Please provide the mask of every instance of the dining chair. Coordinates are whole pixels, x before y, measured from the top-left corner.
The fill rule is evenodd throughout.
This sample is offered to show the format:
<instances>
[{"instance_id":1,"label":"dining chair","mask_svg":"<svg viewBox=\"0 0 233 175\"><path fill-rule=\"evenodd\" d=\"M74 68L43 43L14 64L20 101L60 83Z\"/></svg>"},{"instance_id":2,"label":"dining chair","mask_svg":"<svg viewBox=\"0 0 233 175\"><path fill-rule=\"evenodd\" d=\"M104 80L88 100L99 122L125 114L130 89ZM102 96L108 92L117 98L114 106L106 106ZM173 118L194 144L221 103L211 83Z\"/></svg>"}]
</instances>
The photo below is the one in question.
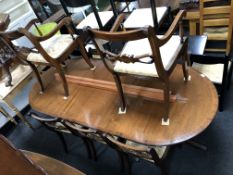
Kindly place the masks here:
<instances>
[{"instance_id":1,"label":"dining chair","mask_svg":"<svg viewBox=\"0 0 233 175\"><path fill-rule=\"evenodd\" d=\"M129 13L133 11L138 5L137 4L137 0L110 0L111 7L113 11L115 16L118 16L119 14L124 12ZM132 5L133 7L131 7L131 3L132 4L134 3L136 5Z\"/></svg>"},{"instance_id":2,"label":"dining chair","mask_svg":"<svg viewBox=\"0 0 233 175\"><path fill-rule=\"evenodd\" d=\"M79 47L82 55L87 64L90 66L91 70L95 70L95 66L91 62L88 56L80 38L75 33L70 25L71 23L71 17L67 17L62 19L59 23L52 31L45 35L42 35L39 28L35 26L41 35L42 36L37 36L33 35L30 31L32 25L31 24L36 22L36 20L32 20L25 28L19 28L18 31L29 39L34 46L34 48L29 50L28 54L22 54L19 56L32 66L34 71L35 71L41 87L42 94L44 90L44 86L41 80L40 76L36 70L35 64L40 65L49 65L54 67L58 73L61 79L63 85L64 91L64 99L67 99L69 95L68 85L65 76L64 71L61 64L68 59L71 54ZM63 27L67 27L68 34L57 35L57 32Z\"/></svg>"},{"instance_id":3,"label":"dining chair","mask_svg":"<svg viewBox=\"0 0 233 175\"><path fill-rule=\"evenodd\" d=\"M124 27L127 29L136 29L141 27L150 26L154 27L154 28L159 35L160 31L160 28L166 19L169 17L169 21L171 22L172 20L170 7L168 6L157 6L157 2L153 0L148 0L150 1L149 5L150 4L149 8L138 8L132 11L127 18L124 23Z\"/></svg>"},{"instance_id":4,"label":"dining chair","mask_svg":"<svg viewBox=\"0 0 233 175\"><path fill-rule=\"evenodd\" d=\"M33 110L32 109L28 115L36 120L40 122L48 129L53 132L55 132L61 141L63 145L65 152L68 153L68 146L63 135L63 133L70 134L72 134L81 138L86 148L88 155L88 157L95 160L95 156L93 156L93 150L92 146L94 146L90 143L91 141L87 139L82 135L78 135L72 132L71 131L64 123L61 119L43 114Z\"/></svg>"},{"instance_id":5,"label":"dining chair","mask_svg":"<svg viewBox=\"0 0 233 175\"><path fill-rule=\"evenodd\" d=\"M233 0L228 1L212 0L211 1L207 0L200 0L200 8L199 6L200 14L200 35L207 35L207 43L204 55L200 56L192 56L190 60L194 63L191 65L203 74L203 75L208 77L211 81L220 86L220 97L219 110L222 111L223 109L223 105L226 91L227 83L230 84L231 78L231 74L228 70L232 70L232 64L230 64L232 55L232 37L233 15Z\"/></svg>"},{"instance_id":6,"label":"dining chair","mask_svg":"<svg viewBox=\"0 0 233 175\"><path fill-rule=\"evenodd\" d=\"M87 143L89 146L91 154L94 160L97 160L96 150L94 145L93 141L97 141L97 142L105 144L105 143L100 134L97 130L86 127L74 122L66 121L68 120L63 120L62 122L72 134L73 134L80 137L84 137L87 141Z\"/></svg>"},{"instance_id":7,"label":"dining chair","mask_svg":"<svg viewBox=\"0 0 233 175\"><path fill-rule=\"evenodd\" d=\"M2 135L0 135L0 156L1 154L0 165L1 165L0 174L5 175L85 175L81 171L70 166L60 161L48 156L33 152L22 150L17 149L7 138Z\"/></svg>"},{"instance_id":8,"label":"dining chair","mask_svg":"<svg viewBox=\"0 0 233 175\"><path fill-rule=\"evenodd\" d=\"M83 15L84 19L79 22L81 22L86 24L88 22L89 25L92 25L92 23L96 23L97 21L97 26L102 29L103 28L103 24L101 20L100 14L98 12L97 6L98 0L83 0L79 1L73 0L60 0L62 6L67 16L70 16L71 14L75 14L80 12L81 11ZM83 30L82 29L82 27L77 27L77 29ZM106 14L104 17L105 20L106 16ZM79 26L79 23L75 25L77 25ZM110 19L108 18L107 18L108 20ZM90 16L92 17L87 17ZM111 19L111 16L110 17ZM85 19L86 18L88 19Z\"/></svg>"},{"instance_id":9,"label":"dining chair","mask_svg":"<svg viewBox=\"0 0 233 175\"><path fill-rule=\"evenodd\" d=\"M164 100L163 103L164 112L162 120L162 125L169 125L169 108L170 104L169 102L171 91L169 83L169 78L177 64L177 60L182 57L182 65L185 81L188 81L188 73L187 66L188 62L187 47L187 39L183 37L182 26L180 22L184 14L184 11L180 11L173 22L171 26L165 34L166 35L157 36L153 27L149 27L142 29L133 30L120 32L107 32L90 29L89 31L104 64L109 71L112 75L115 81L118 91L120 98L120 103L119 114L123 114L126 113L126 104L125 97L121 82L120 76L121 74L126 75L128 74L141 77L142 76L151 78L161 83L162 87ZM110 45L104 46L100 43L106 43L106 41L113 42L122 42L126 43L121 52L114 53L109 49ZM175 30L178 25L180 26L180 35L174 35Z\"/></svg>"},{"instance_id":10,"label":"dining chair","mask_svg":"<svg viewBox=\"0 0 233 175\"><path fill-rule=\"evenodd\" d=\"M105 140L102 135L102 132L88 127L83 126L75 122L68 121L66 120L62 120L63 124L69 129L71 133L78 136L85 137L87 140L90 147L90 150L92 154L93 159L96 160L97 160L97 155L94 143L92 142L95 141L102 144L107 144ZM116 150L118 152L116 152L121 164L121 166L122 172L125 168L124 158L123 156L120 152Z\"/></svg>"},{"instance_id":11,"label":"dining chair","mask_svg":"<svg viewBox=\"0 0 233 175\"><path fill-rule=\"evenodd\" d=\"M20 151L15 148L3 135L0 135L0 153L1 157L0 162L1 168L0 173L6 175L6 174L13 175L24 175L28 174L39 175L47 175L47 173L39 166L35 164L29 159Z\"/></svg>"},{"instance_id":12,"label":"dining chair","mask_svg":"<svg viewBox=\"0 0 233 175\"><path fill-rule=\"evenodd\" d=\"M128 155L132 155L133 156L150 162L159 167L162 175L167 175L168 173L168 169L166 166L166 161L167 155L169 151L169 147L167 146L153 146L145 145L131 141L121 138L108 134L102 134L102 136L105 141L108 145L114 149L119 151L123 158L124 166L124 167L128 169L130 175L131 173L131 169L128 157Z\"/></svg>"}]
</instances>

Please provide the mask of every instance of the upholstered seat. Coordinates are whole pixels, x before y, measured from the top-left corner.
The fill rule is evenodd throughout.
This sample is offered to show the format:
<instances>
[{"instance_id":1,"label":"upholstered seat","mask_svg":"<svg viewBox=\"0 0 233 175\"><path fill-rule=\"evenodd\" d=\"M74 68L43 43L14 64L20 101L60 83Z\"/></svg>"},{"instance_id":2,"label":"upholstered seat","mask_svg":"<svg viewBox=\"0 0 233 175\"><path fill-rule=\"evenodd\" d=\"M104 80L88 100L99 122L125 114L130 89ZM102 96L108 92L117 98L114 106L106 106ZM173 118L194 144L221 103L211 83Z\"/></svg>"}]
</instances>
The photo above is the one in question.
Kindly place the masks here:
<instances>
[{"instance_id":1,"label":"upholstered seat","mask_svg":"<svg viewBox=\"0 0 233 175\"><path fill-rule=\"evenodd\" d=\"M59 57L65 50L66 49L72 44L73 40L72 36L68 34L64 34L60 35L55 35L47 40L40 43L43 48L48 54L51 58L55 59L59 58ZM32 62L47 63L48 63L44 57L38 52L32 52L27 56L27 60ZM75 38L78 36L74 35Z\"/></svg>"},{"instance_id":2,"label":"upholstered seat","mask_svg":"<svg viewBox=\"0 0 233 175\"><path fill-rule=\"evenodd\" d=\"M130 145L131 146L140 148L146 150L154 149L160 159L162 159L164 156L168 148L167 146L150 146L141 144L127 140L126 143L126 145ZM140 153L144 155L140 155L142 156L149 161L153 162L153 160L150 154L146 154L143 152ZM132 151L132 153L138 156L139 153L137 152L133 153Z\"/></svg>"},{"instance_id":3,"label":"upholstered seat","mask_svg":"<svg viewBox=\"0 0 233 175\"><path fill-rule=\"evenodd\" d=\"M158 77L158 74L154 63L148 64L144 64L152 61L152 58L148 57L146 58L141 59L141 61L146 63L135 62L137 63L127 63L119 61L116 61L114 68L114 71L122 73L127 73L137 75L156 77ZM161 57L163 64L165 70L169 70L171 66L174 62L176 58L176 55L181 48L180 37L181 36L172 36L168 42L166 43L161 47L160 46L160 51ZM128 42L125 46L121 54L121 56L126 55L132 55L137 57L138 56L145 54L152 55L151 47L149 42L147 38L139 40L133 41ZM159 39L162 36L158 36Z\"/></svg>"},{"instance_id":4,"label":"upholstered seat","mask_svg":"<svg viewBox=\"0 0 233 175\"><path fill-rule=\"evenodd\" d=\"M222 64L214 64L206 66L206 65L201 64L197 63L193 63L192 67L200 72L206 76L214 83L218 84L222 84L223 76L224 65Z\"/></svg>"},{"instance_id":5,"label":"upholstered seat","mask_svg":"<svg viewBox=\"0 0 233 175\"><path fill-rule=\"evenodd\" d=\"M152 16L152 12L150 8L144 8L140 9L137 9L132 12L124 23L124 27L127 28L135 28L144 27L149 25L153 26L154 25ZM163 18L165 17L168 12L168 7L164 7L166 6L162 7L156 7L157 19L159 25L161 23Z\"/></svg>"},{"instance_id":6,"label":"upholstered seat","mask_svg":"<svg viewBox=\"0 0 233 175\"><path fill-rule=\"evenodd\" d=\"M78 24L76 28L79 29L83 29L83 28L88 26L92 28L93 29L99 29L99 26L95 17L94 13L93 12L91 13L83 20ZM113 17L113 12L111 11L105 11L103 12L98 12L99 16L103 26L105 26L109 20Z\"/></svg>"}]
</instances>

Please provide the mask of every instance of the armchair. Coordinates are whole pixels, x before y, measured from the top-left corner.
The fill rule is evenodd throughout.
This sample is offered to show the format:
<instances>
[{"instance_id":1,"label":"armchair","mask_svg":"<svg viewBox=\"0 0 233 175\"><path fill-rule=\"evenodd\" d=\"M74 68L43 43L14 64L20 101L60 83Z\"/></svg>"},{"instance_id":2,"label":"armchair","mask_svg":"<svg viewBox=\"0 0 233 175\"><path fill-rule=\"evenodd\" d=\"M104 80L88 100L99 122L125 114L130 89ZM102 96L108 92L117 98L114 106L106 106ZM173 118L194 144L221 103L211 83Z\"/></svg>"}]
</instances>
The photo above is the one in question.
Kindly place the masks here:
<instances>
[{"instance_id":1,"label":"armchair","mask_svg":"<svg viewBox=\"0 0 233 175\"><path fill-rule=\"evenodd\" d=\"M182 65L185 81L188 81L188 75L187 66L188 62L187 47L187 39L183 37L182 26L180 24L180 36L174 34L175 29L178 25L184 14L184 11L180 11L173 22L171 26L166 33L162 36L156 36L154 28L150 27L143 29L134 30L130 31L116 32L107 32L99 31L91 29L89 31L104 64L109 71L112 75L115 81L118 91L120 98L120 103L119 114L123 114L126 113L126 103L123 89L121 83L120 75L126 75L128 74L136 76L140 76L149 77L155 80L158 80L162 85L162 89L164 92L164 114L162 120L162 125L169 125L169 103L171 91L169 83L169 77L173 71L177 64L178 58L182 57ZM106 41L113 42L127 42L121 52L117 53L113 53L108 49L110 46L109 44L106 48L102 43L106 43Z\"/></svg>"},{"instance_id":2,"label":"armchair","mask_svg":"<svg viewBox=\"0 0 233 175\"><path fill-rule=\"evenodd\" d=\"M86 62L90 66L91 70L95 68L91 62L90 62L89 58L86 53L85 49L79 36L75 35L72 27L70 26L71 20L68 16L60 21L56 28L55 28L49 33L43 36L35 36L29 31L32 25L36 20L31 21L25 28L19 28L18 31L29 39L35 48L30 50L28 54L21 55L21 58L23 58L33 67L37 75L39 82L41 86L41 93L45 90L39 74L38 73L35 66L32 65L36 64L49 65L54 67L58 73L61 79L63 85L64 91L64 99L67 99L69 95L68 85L61 65L66 59L68 59L70 54L79 46L82 55ZM65 34L57 35L57 32L64 26L66 27L69 33ZM40 31L38 27L36 26L37 30Z\"/></svg>"}]
</instances>

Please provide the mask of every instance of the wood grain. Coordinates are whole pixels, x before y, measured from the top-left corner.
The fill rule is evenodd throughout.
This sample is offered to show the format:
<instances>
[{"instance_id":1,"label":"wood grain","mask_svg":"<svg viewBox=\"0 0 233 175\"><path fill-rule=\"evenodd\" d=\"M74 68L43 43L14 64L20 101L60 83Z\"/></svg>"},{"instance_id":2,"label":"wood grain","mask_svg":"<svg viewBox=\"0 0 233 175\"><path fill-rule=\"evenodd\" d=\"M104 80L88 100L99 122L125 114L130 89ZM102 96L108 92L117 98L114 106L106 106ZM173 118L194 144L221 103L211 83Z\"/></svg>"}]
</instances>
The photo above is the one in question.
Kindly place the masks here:
<instances>
[{"instance_id":1,"label":"wood grain","mask_svg":"<svg viewBox=\"0 0 233 175\"><path fill-rule=\"evenodd\" d=\"M163 91L160 89L150 88L139 86L124 84L123 85L122 84L123 88L125 94L130 95L136 97L141 97L145 98L149 100L156 101L162 101L164 100ZM116 84L113 82L106 81L93 79L89 78L85 78L77 76L71 75L66 75L67 82L70 83L74 83L83 86L95 88L109 91L118 93L117 92ZM176 95L171 95L170 98L170 102L174 102L177 100ZM60 81L59 75L56 73L55 75L56 79Z\"/></svg>"},{"instance_id":2,"label":"wood grain","mask_svg":"<svg viewBox=\"0 0 233 175\"><path fill-rule=\"evenodd\" d=\"M136 142L151 145L170 145L182 142L194 137L206 129L214 118L218 107L218 98L215 87L207 78L202 76L196 71L190 68L190 73L192 80L185 84L183 80L182 67L178 66L170 77L170 85L174 93L176 93L179 100L171 104L169 116L170 118L170 126L162 126L161 121L163 110L162 103L154 102L137 97L131 97L127 96L127 113L124 115L118 115L118 95L111 92L93 88L80 86L76 84L69 83L70 93L68 100L63 100L59 94L62 94L62 87L60 83L54 80L54 76L49 79L50 72L43 77L48 82L45 93L42 95L39 94L39 86L35 85L30 93L29 101L32 108L43 113L62 118L63 119L76 122L85 126L92 128L114 135L120 136ZM71 62L67 68L66 73L72 75L81 76L89 78L113 81L111 75L99 61L93 62L97 67L95 71L90 71L88 67L82 60ZM150 87L157 86L156 82L151 79L142 79L137 82L134 77L126 78L122 81L136 85L142 83Z\"/></svg>"}]
</instances>

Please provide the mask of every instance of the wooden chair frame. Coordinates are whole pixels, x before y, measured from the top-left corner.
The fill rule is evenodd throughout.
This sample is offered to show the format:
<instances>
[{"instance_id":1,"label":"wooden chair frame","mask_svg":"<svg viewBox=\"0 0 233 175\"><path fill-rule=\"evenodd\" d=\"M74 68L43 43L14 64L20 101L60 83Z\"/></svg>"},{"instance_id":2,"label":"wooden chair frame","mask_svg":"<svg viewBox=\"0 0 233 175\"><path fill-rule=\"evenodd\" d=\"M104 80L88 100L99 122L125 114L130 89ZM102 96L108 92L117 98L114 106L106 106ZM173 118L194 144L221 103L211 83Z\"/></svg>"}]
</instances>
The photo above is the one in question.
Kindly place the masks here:
<instances>
[{"instance_id":1,"label":"wooden chair frame","mask_svg":"<svg viewBox=\"0 0 233 175\"><path fill-rule=\"evenodd\" d=\"M99 132L94 130L80 125L82 127L76 127L75 125L76 123L68 121L63 120L62 122L72 134L77 136L85 138L87 147L89 147L89 151L91 156L92 156L93 160L97 160L96 150L94 145L93 140L100 142L102 141L103 142L101 139L102 139L101 134L100 136Z\"/></svg>"},{"instance_id":2,"label":"wooden chair frame","mask_svg":"<svg viewBox=\"0 0 233 175\"><path fill-rule=\"evenodd\" d=\"M72 131L64 121L58 118L54 117L49 117L51 116L45 117L41 114L37 112L33 111L32 110L29 114L31 117L40 122L49 130L55 132L60 139L63 145L64 149L65 152L68 153L68 146L62 133L70 133L81 138L86 148L88 155L88 157L94 159L95 161L96 157L94 156L93 155L93 150L92 146L94 145L89 144L90 141L85 137L83 135L77 134L73 132Z\"/></svg>"},{"instance_id":3,"label":"wooden chair frame","mask_svg":"<svg viewBox=\"0 0 233 175\"><path fill-rule=\"evenodd\" d=\"M159 167L162 175L167 175L168 173L167 168L165 164L169 148L166 149L162 157L160 159L154 148L141 146L139 144L136 146L129 145L125 143L126 141L126 140L121 138L117 138L117 139L112 136L108 134L102 134L102 136L105 141L108 145L114 149L118 150L120 154L122 154L123 161L124 165L122 166L126 166L128 168L129 174L131 174L131 170L130 165L128 158L128 154L141 158L141 159L150 160L154 163L154 165Z\"/></svg>"},{"instance_id":4,"label":"wooden chair frame","mask_svg":"<svg viewBox=\"0 0 233 175\"><path fill-rule=\"evenodd\" d=\"M122 62L129 63L141 62L140 60L145 57L151 57L151 63L155 63L155 66L157 70L158 76L156 79L160 81L163 85L164 97L164 117L161 121L169 122L169 106L170 92L169 77L174 69L177 63L178 58L182 56L183 60L182 63L183 73L186 81L188 81L188 75L187 66L189 62L189 58L187 52L187 38L183 38L183 33L181 20L185 12L186 11L180 11L173 22L171 26L162 38L157 38L154 28L150 27L143 29L134 30L121 32L106 32L94 30L90 29L90 34L102 59L104 64L109 71L113 75L120 97L121 103L120 108L120 112L126 112L126 104L122 86L121 81L119 76L120 74L114 71L111 64L110 65L108 61L113 62L117 60ZM152 55L148 55L148 54L137 57L124 55L118 55L108 51L103 48L96 40L104 40L112 42L124 42L142 39L147 37L151 45ZM165 70L162 61L159 48L167 42L173 35L175 30L178 25L180 26L180 33L181 39L178 54L177 52L175 56L175 60L169 70Z\"/></svg>"},{"instance_id":5,"label":"wooden chair frame","mask_svg":"<svg viewBox=\"0 0 233 175\"><path fill-rule=\"evenodd\" d=\"M75 36L75 32L71 26L71 17L67 17L62 19L59 23L56 28L55 28L49 33L44 36L36 36L32 34L29 30L33 24L34 25L37 21L38 22L36 19L31 21L25 28L19 28L18 31L28 38L34 45L35 47L38 51L48 63L46 63L56 68L56 70L60 76L63 86L65 94L64 95L65 100L69 95L68 85L62 68L61 63L66 60L73 51L78 47L80 47L80 50L83 57L87 64L90 66L91 70L95 69L94 65L92 64L86 52L83 42L79 37L80 36ZM64 25L67 29L70 35L72 36L73 40L72 44L61 53L58 58L55 59L50 56L43 48L40 43L41 42L46 40L50 38L56 34ZM40 77L37 70L36 72L35 70L35 66L31 64L45 64L43 63L39 63L37 62L33 63L29 61L26 62L33 67L33 69L36 73L38 79L41 87L41 92L45 91L44 90L44 87ZM39 32L40 31L38 27L35 24L35 26Z\"/></svg>"},{"instance_id":6,"label":"wooden chair frame","mask_svg":"<svg viewBox=\"0 0 233 175\"><path fill-rule=\"evenodd\" d=\"M233 21L233 17L232 13L233 9L233 2L232 0L230 1L230 5L226 4L226 2L222 2L219 0L200 0L200 34L205 34L205 29L207 28L222 27L227 27L227 37L219 32L218 36L216 32L214 35L209 35L208 38L209 41L215 41L217 42L222 41L226 42L226 47L224 48L207 48L206 51L214 53L222 53L222 56L213 56L207 53L206 53L202 56L193 56L191 57L191 61L196 63L213 65L214 64L223 64L224 66L223 71L223 75L220 92L220 97L219 110L222 111L223 109L223 103L224 101L227 84L228 84L228 88L230 86L232 70L232 64L230 64L230 69L229 66L229 62L231 61L232 47L232 37ZM209 5L206 3L212 3L213 5L209 4ZM227 70L229 69L230 71Z\"/></svg>"}]
</instances>

